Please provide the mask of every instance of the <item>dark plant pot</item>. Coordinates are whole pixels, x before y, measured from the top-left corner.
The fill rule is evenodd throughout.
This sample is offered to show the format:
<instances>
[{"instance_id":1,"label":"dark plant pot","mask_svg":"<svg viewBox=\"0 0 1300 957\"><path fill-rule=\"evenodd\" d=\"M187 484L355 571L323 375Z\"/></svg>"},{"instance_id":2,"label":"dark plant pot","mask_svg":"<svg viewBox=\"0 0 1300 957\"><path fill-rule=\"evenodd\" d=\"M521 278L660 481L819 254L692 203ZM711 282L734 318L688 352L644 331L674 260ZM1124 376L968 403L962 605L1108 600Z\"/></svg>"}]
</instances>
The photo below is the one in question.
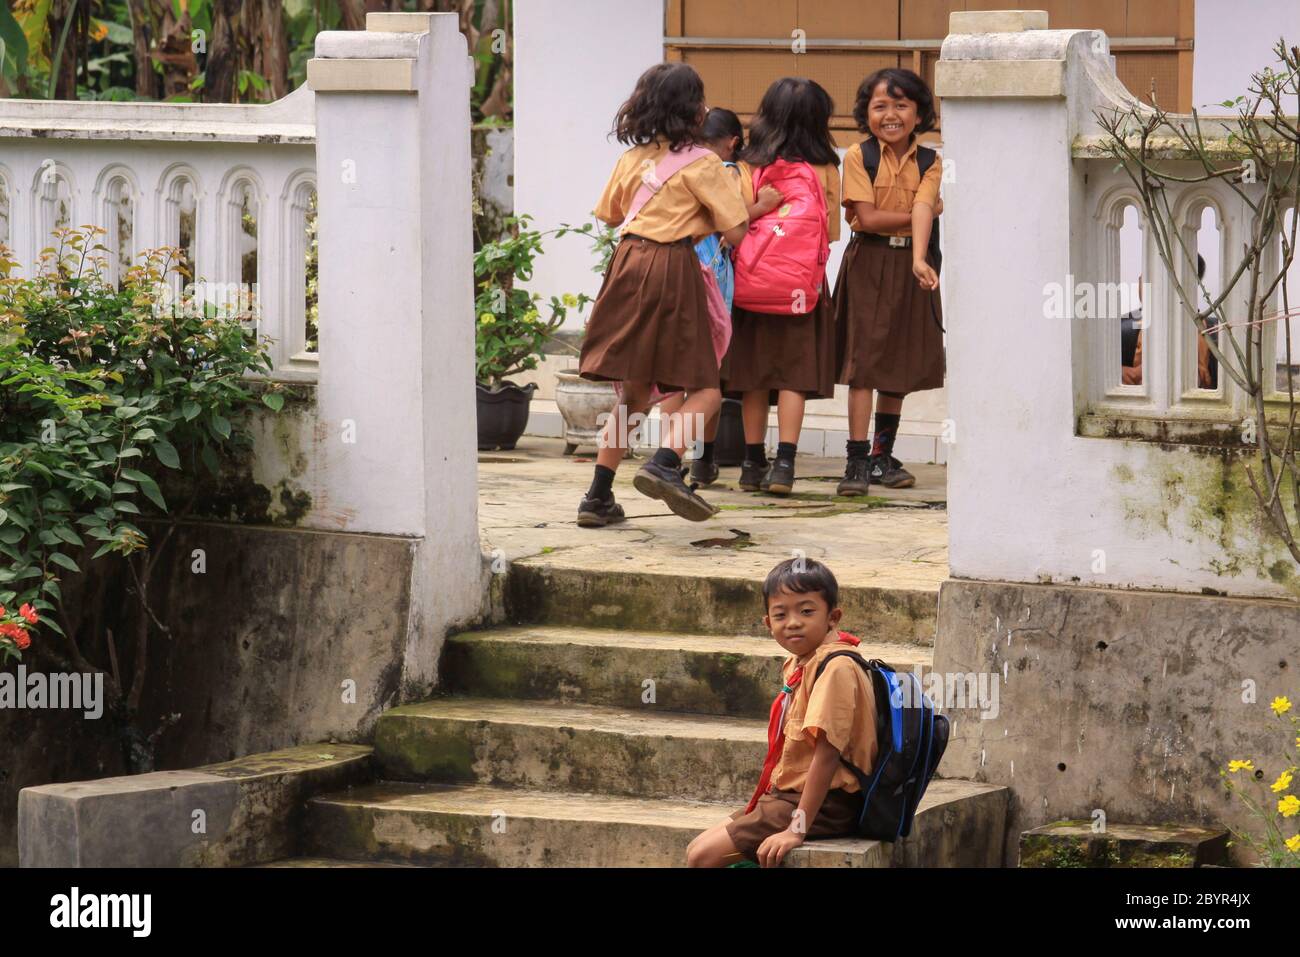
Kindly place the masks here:
<instances>
[{"instance_id":1,"label":"dark plant pot","mask_svg":"<svg viewBox=\"0 0 1300 957\"><path fill-rule=\"evenodd\" d=\"M507 381L495 392L479 381L476 386L478 447L480 451L514 449L527 424L530 404L536 385L531 383L523 388Z\"/></svg>"},{"instance_id":2,"label":"dark plant pot","mask_svg":"<svg viewBox=\"0 0 1300 957\"><path fill-rule=\"evenodd\" d=\"M740 399L724 398L722 402L715 446L715 463L721 467L735 467L743 464L745 449L745 443Z\"/></svg>"}]
</instances>

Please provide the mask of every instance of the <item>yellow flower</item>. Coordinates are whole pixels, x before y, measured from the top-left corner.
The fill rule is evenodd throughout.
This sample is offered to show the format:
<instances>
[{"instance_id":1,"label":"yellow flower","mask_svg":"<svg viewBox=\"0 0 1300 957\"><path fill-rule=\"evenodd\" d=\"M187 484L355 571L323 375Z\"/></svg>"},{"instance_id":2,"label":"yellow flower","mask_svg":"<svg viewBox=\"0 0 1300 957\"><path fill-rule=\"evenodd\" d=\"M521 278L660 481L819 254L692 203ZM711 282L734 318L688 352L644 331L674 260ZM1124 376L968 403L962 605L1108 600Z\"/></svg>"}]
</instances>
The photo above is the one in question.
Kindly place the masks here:
<instances>
[{"instance_id":1,"label":"yellow flower","mask_svg":"<svg viewBox=\"0 0 1300 957\"><path fill-rule=\"evenodd\" d=\"M1254 769L1253 764L1251 760L1232 760L1229 764L1229 770L1232 774L1242 770L1253 771Z\"/></svg>"},{"instance_id":2,"label":"yellow flower","mask_svg":"<svg viewBox=\"0 0 1300 957\"><path fill-rule=\"evenodd\" d=\"M480 324L485 325L491 324L495 322L495 316L489 312L480 313L479 320Z\"/></svg>"},{"instance_id":3,"label":"yellow flower","mask_svg":"<svg viewBox=\"0 0 1300 957\"><path fill-rule=\"evenodd\" d=\"M1283 772L1271 786L1272 791L1276 793L1287 790L1290 786L1292 782L1292 772L1289 770Z\"/></svg>"},{"instance_id":4,"label":"yellow flower","mask_svg":"<svg viewBox=\"0 0 1300 957\"><path fill-rule=\"evenodd\" d=\"M1296 835L1288 839L1285 843L1288 849L1293 852L1300 853L1300 835Z\"/></svg>"},{"instance_id":5,"label":"yellow flower","mask_svg":"<svg viewBox=\"0 0 1300 957\"><path fill-rule=\"evenodd\" d=\"M539 317L539 312L535 309L531 309L525 314L524 318L526 321L533 322L537 321Z\"/></svg>"},{"instance_id":6,"label":"yellow flower","mask_svg":"<svg viewBox=\"0 0 1300 957\"><path fill-rule=\"evenodd\" d=\"M1286 696L1281 696L1274 699L1270 705L1274 713L1279 717L1291 709L1292 704Z\"/></svg>"},{"instance_id":7,"label":"yellow flower","mask_svg":"<svg viewBox=\"0 0 1300 957\"><path fill-rule=\"evenodd\" d=\"M1300 812L1300 799L1293 795L1288 795L1279 801L1277 808L1279 812L1285 817L1291 817Z\"/></svg>"},{"instance_id":8,"label":"yellow flower","mask_svg":"<svg viewBox=\"0 0 1300 957\"><path fill-rule=\"evenodd\" d=\"M576 296L570 293L566 293L562 295L562 300L565 306L572 308L577 306L578 300Z\"/></svg>"}]
</instances>

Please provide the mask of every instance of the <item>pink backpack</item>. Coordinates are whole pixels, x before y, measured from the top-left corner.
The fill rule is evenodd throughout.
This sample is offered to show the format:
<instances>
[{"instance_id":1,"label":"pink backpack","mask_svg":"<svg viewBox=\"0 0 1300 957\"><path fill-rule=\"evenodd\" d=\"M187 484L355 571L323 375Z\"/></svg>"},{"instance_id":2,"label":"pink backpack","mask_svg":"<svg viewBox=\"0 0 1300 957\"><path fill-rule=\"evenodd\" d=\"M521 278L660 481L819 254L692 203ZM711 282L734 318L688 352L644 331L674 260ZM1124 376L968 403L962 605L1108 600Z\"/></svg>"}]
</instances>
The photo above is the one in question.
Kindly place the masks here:
<instances>
[{"instance_id":1,"label":"pink backpack","mask_svg":"<svg viewBox=\"0 0 1300 957\"><path fill-rule=\"evenodd\" d=\"M793 162L780 159L755 171L753 181L754 195L766 184L779 189L784 198L780 206L750 222L747 235L736 251L734 305L756 312L786 315L801 315L810 312L818 301L829 256L828 213L823 185L817 171L807 162Z\"/></svg>"}]
</instances>

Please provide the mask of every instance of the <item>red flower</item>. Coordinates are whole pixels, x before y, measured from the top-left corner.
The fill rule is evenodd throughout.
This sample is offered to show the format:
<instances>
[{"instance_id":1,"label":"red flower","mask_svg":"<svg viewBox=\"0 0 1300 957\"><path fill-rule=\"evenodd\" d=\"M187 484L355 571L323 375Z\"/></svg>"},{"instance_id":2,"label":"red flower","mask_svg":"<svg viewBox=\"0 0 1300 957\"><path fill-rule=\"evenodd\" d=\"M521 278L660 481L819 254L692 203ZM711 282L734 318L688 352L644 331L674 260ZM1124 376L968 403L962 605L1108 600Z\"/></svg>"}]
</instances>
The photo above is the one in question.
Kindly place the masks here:
<instances>
[{"instance_id":1,"label":"red flower","mask_svg":"<svg viewBox=\"0 0 1300 957\"><path fill-rule=\"evenodd\" d=\"M24 631L20 631L14 640L16 645L19 650L24 650L30 646L31 642L30 636Z\"/></svg>"},{"instance_id":2,"label":"red flower","mask_svg":"<svg viewBox=\"0 0 1300 957\"><path fill-rule=\"evenodd\" d=\"M19 610L19 614L30 624L37 624L39 620L38 614L30 604L24 603Z\"/></svg>"},{"instance_id":3,"label":"red flower","mask_svg":"<svg viewBox=\"0 0 1300 957\"><path fill-rule=\"evenodd\" d=\"M0 636L11 638L16 643L21 639L26 637L26 631L19 625L12 623L4 623L0 625Z\"/></svg>"}]
</instances>

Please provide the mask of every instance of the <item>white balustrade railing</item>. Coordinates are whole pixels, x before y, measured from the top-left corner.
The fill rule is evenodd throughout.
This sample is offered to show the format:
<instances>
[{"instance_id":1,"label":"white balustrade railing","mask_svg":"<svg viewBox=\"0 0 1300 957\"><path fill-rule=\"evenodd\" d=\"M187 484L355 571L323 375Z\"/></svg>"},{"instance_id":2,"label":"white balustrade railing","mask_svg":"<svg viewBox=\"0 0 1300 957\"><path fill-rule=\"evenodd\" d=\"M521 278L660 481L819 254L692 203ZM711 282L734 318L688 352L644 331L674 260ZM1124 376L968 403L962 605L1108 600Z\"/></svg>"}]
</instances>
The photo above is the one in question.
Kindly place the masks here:
<instances>
[{"instance_id":1,"label":"white balustrade railing","mask_svg":"<svg viewBox=\"0 0 1300 957\"><path fill-rule=\"evenodd\" d=\"M142 250L166 246L183 249L197 283L187 290L177 279L174 289L178 308L202 298L223 304L252 302L259 335L268 340L277 378L308 379L316 377L316 355L308 349L306 280L309 224L315 208L316 179L314 93L304 87L274 104L230 105L0 100L0 241L11 249L23 270L31 275L58 227L98 226L105 230L109 276L115 280Z\"/></svg>"}]
</instances>

